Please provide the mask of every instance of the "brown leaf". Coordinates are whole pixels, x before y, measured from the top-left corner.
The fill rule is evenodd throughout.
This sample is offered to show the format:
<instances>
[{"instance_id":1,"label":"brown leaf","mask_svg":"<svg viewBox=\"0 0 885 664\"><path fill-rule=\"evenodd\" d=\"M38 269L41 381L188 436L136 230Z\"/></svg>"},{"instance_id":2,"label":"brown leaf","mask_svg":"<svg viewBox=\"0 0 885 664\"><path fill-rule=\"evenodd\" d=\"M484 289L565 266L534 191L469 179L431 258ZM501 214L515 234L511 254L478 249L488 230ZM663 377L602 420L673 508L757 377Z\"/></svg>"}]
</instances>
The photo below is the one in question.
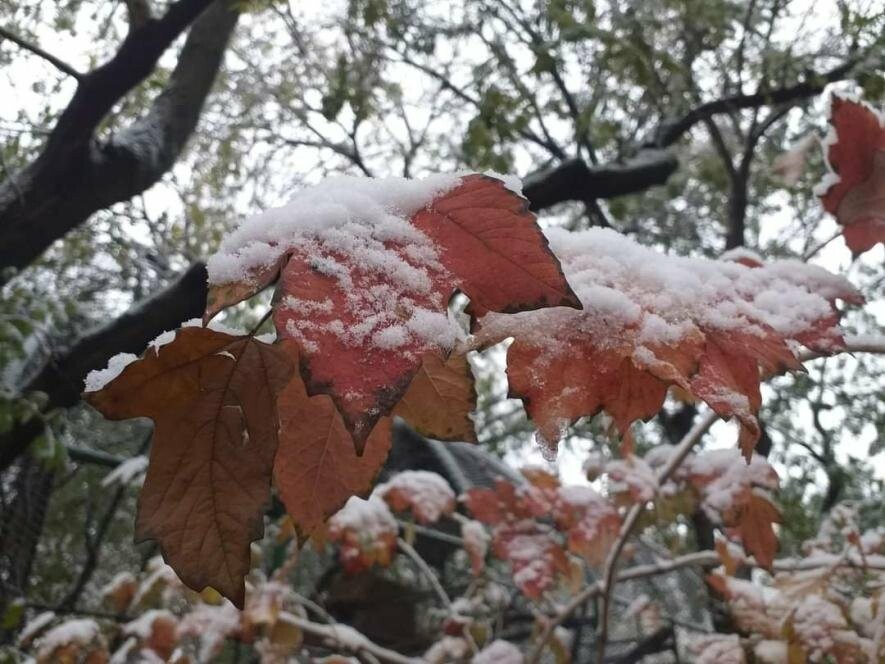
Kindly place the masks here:
<instances>
[{"instance_id":1,"label":"brown leaf","mask_svg":"<svg viewBox=\"0 0 885 664\"><path fill-rule=\"evenodd\" d=\"M288 259L288 254L284 254L271 264L253 270L245 280L218 284L209 284L206 309L203 316L204 325L208 323L213 317L226 308L232 306L252 297L278 279L280 272Z\"/></svg>"},{"instance_id":2,"label":"brown leaf","mask_svg":"<svg viewBox=\"0 0 885 664\"><path fill-rule=\"evenodd\" d=\"M331 515L341 508L352 495L366 496L390 449L390 418L383 418L377 423L369 436L362 457L356 454L351 437L332 399L326 395L308 396L302 379L296 374L279 398L278 405L281 423L280 442L274 466L274 477L282 499L297 531L302 538L308 537ZM285 347L297 364L297 346L289 341Z\"/></svg>"},{"instance_id":3,"label":"brown leaf","mask_svg":"<svg viewBox=\"0 0 885 664\"><path fill-rule=\"evenodd\" d=\"M446 362L436 354L428 354L423 357L421 367L412 380L407 391L393 411L393 415L400 416L422 435L441 440L476 442L476 436L473 422L469 415L476 407L476 394L472 372L466 356L462 354L453 354Z\"/></svg>"},{"instance_id":4,"label":"brown leaf","mask_svg":"<svg viewBox=\"0 0 885 664\"><path fill-rule=\"evenodd\" d=\"M155 350L148 350L142 359L129 365L118 377L100 391L86 394L86 400L112 421L141 416L153 418L155 425L149 468L139 501L136 538L157 540L165 558L186 585L198 590L210 585L242 608L245 591L244 577L250 567L250 542L262 536L264 507L269 501L273 459L276 452L278 423L275 399L293 374L293 364L282 350L248 337L238 337L203 328L186 328L179 330L174 341Z\"/></svg>"},{"instance_id":5,"label":"brown leaf","mask_svg":"<svg viewBox=\"0 0 885 664\"><path fill-rule=\"evenodd\" d=\"M739 513L737 527L740 533L744 548L751 554L761 566L770 569L778 546L777 537L773 528L773 523L782 523L781 515L777 508L763 495L753 492Z\"/></svg>"}]
</instances>

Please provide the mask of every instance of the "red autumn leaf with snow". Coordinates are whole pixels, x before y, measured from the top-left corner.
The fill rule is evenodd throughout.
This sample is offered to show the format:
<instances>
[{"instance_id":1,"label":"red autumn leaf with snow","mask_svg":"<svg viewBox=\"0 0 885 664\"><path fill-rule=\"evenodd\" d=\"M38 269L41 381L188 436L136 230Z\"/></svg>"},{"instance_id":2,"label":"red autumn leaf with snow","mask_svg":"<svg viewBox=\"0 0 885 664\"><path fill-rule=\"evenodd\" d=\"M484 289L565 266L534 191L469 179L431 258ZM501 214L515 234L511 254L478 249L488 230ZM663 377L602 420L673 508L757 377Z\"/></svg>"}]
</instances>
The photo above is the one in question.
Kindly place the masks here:
<instances>
[{"instance_id":1,"label":"red autumn leaf with snow","mask_svg":"<svg viewBox=\"0 0 885 664\"><path fill-rule=\"evenodd\" d=\"M754 453L747 464L740 460L735 449L705 451L691 457L685 462L685 470L692 485L700 492L701 506L711 520L726 527L728 533L740 540L746 552L752 555L761 566L770 567L777 549L777 539L772 524L780 522L780 513L770 496L778 487L778 476L774 469L764 457Z\"/></svg>"},{"instance_id":2,"label":"red autumn leaf with snow","mask_svg":"<svg viewBox=\"0 0 885 664\"><path fill-rule=\"evenodd\" d=\"M242 294L233 284L247 282L253 290L267 283L283 256L274 317L279 338L296 340L301 350L301 367L309 395L327 394L334 400L359 452L376 421L396 407L426 354L446 355L458 335L447 315L448 300L457 289L469 295L473 311L517 311L553 305L579 306L524 199L508 189L500 179L478 175L463 176L437 176L424 181L334 179L306 191L287 207L264 213L232 235L209 264L210 280L219 288Z\"/></svg>"},{"instance_id":3,"label":"red autumn leaf with snow","mask_svg":"<svg viewBox=\"0 0 885 664\"><path fill-rule=\"evenodd\" d=\"M646 420L659 412L669 388L677 387L687 394L707 402L722 417L737 417L741 425L741 447L748 455L757 441L760 373L769 374L800 367L792 349L800 344L826 353L844 347L833 300L861 301L857 291L845 280L816 267L791 260L750 267L734 262L664 256L606 228L575 233L557 229L548 232L551 245L584 306L581 311L555 307L512 315L488 314L480 320L476 346L486 346L512 336L507 369L511 395L521 399L544 440L554 449L563 429L578 418L606 411L623 435L635 420Z\"/></svg>"},{"instance_id":4,"label":"red autumn leaf with snow","mask_svg":"<svg viewBox=\"0 0 885 664\"><path fill-rule=\"evenodd\" d=\"M491 539L491 550L494 556L510 564L515 585L528 597L537 598L555 584L557 575L568 574L569 566L565 551L551 526L536 520L550 513L553 489L544 489L531 485L518 486L499 478L494 489L484 488L471 489L461 498L467 509L478 521L492 526Z\"/></svg>"},{"instance_id":5,"label":"red autumn leaf with snow","mask_svg":"<svg viewBox=\"0 0 885 664\"><path fill-rule=\"evenodd\" d=\"M860 254L885 241L885 117L867 105L834 95L831 102L830 121L832 130L825 144L825 158L831 170L815 191L821 195L823 206L844 227L843 234L847 245L854 254Z\"/></svg>"},{"instance_id":6,"label":"red autumn leaf with snow","mask_svg":"<svg viewBox=\"0 0 885 664\"><path fill-rule=\"evenodd\" d=\"M515 584L528 596L534 598L553 586L559 576L569 576L570 570L563 539L571 552L584 557L591 565L601 565L620 530L621 520L615 507L592 488L584 486L561 486L551 474L532 470L526 473L532 483L518 486L504 480L498 480L494 489L480 488L470 490L461 498L475 519L492 526L491 542L493 555L511 564ZM552 523L544 523L544 519L552 519Z\"/></svg>"},{"instance_id":7,"label":"red autumn leaf with snow","mask_svg":"<svg viewBox=\"0 0 885 664\"><path fill-rule=\"evenodd\" d=\"M375 565L386 567L391 563L396 547L398 524L384 501L374 496L367 500L356 497L350 498L343 508L330 518L328 525L329 541L339 544L339 555L342 566L348 573L357 573L368 569Z\"/></svg>"}]
</instances>

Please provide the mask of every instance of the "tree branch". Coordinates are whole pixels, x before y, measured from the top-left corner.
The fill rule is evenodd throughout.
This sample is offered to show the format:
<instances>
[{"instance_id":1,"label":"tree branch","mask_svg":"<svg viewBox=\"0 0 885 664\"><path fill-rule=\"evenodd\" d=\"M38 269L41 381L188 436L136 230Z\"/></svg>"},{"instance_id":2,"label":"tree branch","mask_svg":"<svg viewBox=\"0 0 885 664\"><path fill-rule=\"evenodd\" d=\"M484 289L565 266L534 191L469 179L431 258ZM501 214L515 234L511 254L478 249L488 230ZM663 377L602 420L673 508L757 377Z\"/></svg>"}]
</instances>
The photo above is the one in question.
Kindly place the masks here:
<instances>
[{"instance_id":1,"label":"tree branch","mask_svg":"<svg viewBox=\"0 0 885 664\"><path fill-rule=\"evenodd\" d=\"M82 79L83 74L70 65L36 45L31 43L0 26L0 38L8 40L14 43L23 49L32 53L45 60L58 70L63 73L72 77L78 81Z\"/></svg>"},{"instance_id":2,"label":"tree branch","mask_svg":"<svg viewBox=\"0 0 885 664\"><path fill-rule=\"evenodd\" d=\"M218 0L193 24L166 88L153 103L145 116L103 143L94 142L94 132L99 123L122 97L148 76L167 47L211 2L211 0L178 0L162 19L147 19L142 26L131 31L112 60L81 78L77 91L53 129L40 156L27 167L0 184L0 268L24 268L37 258L50 244L87 219L94 212L142 192L159 180L178 158L201 113L202 105L213 83L238 16L226 0Z\"/></svg>"},{"instance_id":3,"label":"tree branch","mask_svg":"<svg viewBox=\"0 0 885 664\"><path fill-rule=\"evenodd\" d=\"M152 298L135 306L118 319L78 340L69 348L50 358L25 387L24 392L43 391L48 397L45 410L76 405L80 400L83 382L90 370L103 368L111 356L122 352L141 353L149 341L164 331L177 328L182 321L201 316L205 309L207 290L207 278L205 264L197 263L168 288ZM17 456L27 448L31 441L42 433L44 424L40 418L33 417L25 422L19 422L9 430L0 435L0 470L7 468Z\"/></svg>"},{"instance_id":4,"label":"tree branch","mask_svg":"<svg viewBox=\"0 0 885 664\"><path fill-rule=\"evenodd\" d=\"M695 125L708 120L717 115L743 109L774 105L785 105L788 109L794 102L819 94L830 83L848 78L861 62L862 58L854 58L821 75L810 74L805 81L791 86L765 92L734 95L698 105L680 118L663 122L653 136L628 161L589 166L581 158L569 161L549 170L527 177L524 190L533 210L538 211L566 201L585 202L592 199L609 198L640 192L652 186L664 184L678 168L678 158L667 150Z\"/></svg>"}]
</instances>

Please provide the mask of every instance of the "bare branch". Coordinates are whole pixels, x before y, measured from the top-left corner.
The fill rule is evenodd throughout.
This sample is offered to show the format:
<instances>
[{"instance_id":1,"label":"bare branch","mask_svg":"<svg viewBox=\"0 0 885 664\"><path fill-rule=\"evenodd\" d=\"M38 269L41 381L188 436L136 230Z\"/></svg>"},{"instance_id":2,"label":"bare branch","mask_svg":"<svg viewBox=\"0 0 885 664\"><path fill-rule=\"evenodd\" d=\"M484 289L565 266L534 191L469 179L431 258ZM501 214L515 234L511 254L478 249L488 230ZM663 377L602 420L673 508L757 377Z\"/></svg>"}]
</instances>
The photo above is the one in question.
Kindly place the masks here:
<instances>
[{"instance_id":1,"label":"bare branch","mask_svg":"<svg viewBox=\"0 0 885 664\"><path fill-rule=\"evenodd\" d=\"M74 78L78 81L82 79L83 74L70 65L36 45L31 43L0 26L0 38L8 40L14 43L23 49L32 53L45 60L61 72Z\"/></svg>"}]
</instances>

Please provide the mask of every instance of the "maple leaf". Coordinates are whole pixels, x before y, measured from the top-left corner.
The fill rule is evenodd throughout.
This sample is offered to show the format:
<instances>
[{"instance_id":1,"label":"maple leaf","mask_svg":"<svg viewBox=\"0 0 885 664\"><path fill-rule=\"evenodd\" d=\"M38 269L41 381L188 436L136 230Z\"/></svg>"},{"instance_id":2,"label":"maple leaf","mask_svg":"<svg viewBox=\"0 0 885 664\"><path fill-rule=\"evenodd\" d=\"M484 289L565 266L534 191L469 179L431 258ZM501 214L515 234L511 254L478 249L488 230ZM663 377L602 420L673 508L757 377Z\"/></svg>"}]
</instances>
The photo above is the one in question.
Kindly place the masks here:
<instances>
[{"instance_id":1,"label":"maple leaf","mask_svg":"<svg viewBox=\"0 0 885 664\"><path fill-rule=\"evenodd\" d=\"M569 550L581 556L592 565L599 566L604 562L611 546L620 534L621 518L613 505L591 487L574 485L560 488L556 491L552 515L560 531L566 532Z\"/></svg>"},{"instance_id":2,"label":"maple leaf","mask_svg":"<svg viewBox=\"0 0 885 664\"><path fill-rule=\"evenodd\" d=\"M556 306L580 308L580 303L565 279L561 269L535 219L525 198L509 190L500 179L483 175L470 175L463 178L461 184L418 212L412 219L414 226L423 231L441 250L440 260L454 277L457 287L471 299L471 309L477 317L489 311L514 312Z\"/></svg>"},{"instance_id":3,"label":"maple leaf","mask_svg":"<svg viewBox=\"0 0 885 664\"><path fill-rule=\"evenodd\" d=\"M470 414L476 407L476 393L472 372L466 356L460 353L454 353L446 360L431 352L423 357L420 368L413 378L406 392L393 410L393 415L402 417L419 433L427 437L448 441L476 442L476 433Z\"/></svg>"},{"instance_id":4,"label":"maple leaf","mask_svg":"<svg viewBox=\"0 0 885 664\"><path fill-rule=\"evenodd\" d=\"M765 375L801 368L792 350L799 343L826 353L844 347L833 300L860 301L859 293L845 280L794 260L750 267L732 262L663 256L605 228L576 233L553 228L547 233L568 277L580 295L585 309L550 308L507 315L491 313L480 319L472 347L482 348L512 337L506 356L510 395L521 399L539 434L539 440L553 454L564 428L578 419L605 410L624 439L624 448L630 450L629 426L636 420L647 420L659 412L669 389L706 401L722 418L736 417L741 424L740 445L748 456L759 437L760 371Z\"/></svg>"},{"instance_id":5,"label":"maple leaf","mask_svg":"<svg viewBox=\"0 0 885 664\"><path fill-rule=\"evenodd\" d=\"M244 577L250 566L250 542L261 537L263 530L263 511L270 498L270 483L278 429L276 398L293 373L293 364L282 350L248 337L239 337L204 328L192 327L179 330L171 343L149 349L141 359L128 365L121 374L100 390L86 393L84 398L111 421L141 416L153 418L155 426L148 470L139 501L136 529L137 540L157 539L164 556L185 584L197 590L210 585L242 608L245 592Z\"/></svg>"},{"instance_id":6,"label":"maple leaf","mask_svg":"<svg viewBox=\"0 0 885 664\"><path fill-rule=\"evenodd\" d=\"M443 178L448 186L436 185L437 193L419 205L411 193L398 202L389 201L389 190L368 181L350 183L370 211L327 203L332 184L304 192L313 208L294 206L291 215L306 214L319 203L332 206L323 212L343 219L327 225L303 218L303 228L284 218L289 208L263 213L252 230L246 224L223 252L210 259L211 291L207 319L226 306L247 297L279 277L273 316L279 338L296 340L301 349L301 370L309 395L329 394L339 411L359 453L378 419L392 413L423 363L427 370L404 407L422 401L422 386L444 379L427 358L428 353L444 358L454 344L456 331L447 316L447 304L457 289L471 298L471 311L515 311L554 305L579 306L525 201L496 178L470 175ZM409 411L421 427L441 431L446 438L471 432L464 411L473 400L466 374L445 391L449 419ZM262 236L265 226L292 237ZM406 189L422 192L421 183L411 183ZM463 369L456 360L451 371Z\"/></svg>"},{"instance_id":7,"label":"maple leaf","mask_svg":"<svg viewBox=\"0 0 885 664\"><path fill-rule=\"evenodd\" d=\"M782 519L780 512L767 496L759 492L753 490L737 511L736 520L736 529L739 533L744 547L747 552L753 555L759 565L767 569L771 568L778 546L777 537L773 528L773 523L781 523Z\"/></svg>"},{"instance_id":8,"label":"maple leaf","mask_svg":"<svg viewBox=\"0 0 885 664\"><path fill-rule=\"evenodd\" d=\"M296 374L277 399L280 416L280 439L274 466L274 477L282 500L300 537L307 538L331 515L337 511L354 495L365 497L391 449L390 418L378 421L369 437L364 454L359 457L354 450L352 439L330 397L326 395L309 396L300 377ZM298 350L293 342L284 342L285 350L297 365Z\"/></svg>"},{"instance_id":9,"label":"maple leaf","mask_svg":"<svg viewBox=\"0 0 885 664\"><path fill-rule=\"evenodd\" d=\"M824 208L833 215L844 228L843 235L847 245L855 255L865 252L880 242L885 242L885 118L865 104L844 99L834 95L831 102L830 120L832 132L825 145L825 158L832 171L815 192L821 195Z\"/></svg>"}]
</instances>

